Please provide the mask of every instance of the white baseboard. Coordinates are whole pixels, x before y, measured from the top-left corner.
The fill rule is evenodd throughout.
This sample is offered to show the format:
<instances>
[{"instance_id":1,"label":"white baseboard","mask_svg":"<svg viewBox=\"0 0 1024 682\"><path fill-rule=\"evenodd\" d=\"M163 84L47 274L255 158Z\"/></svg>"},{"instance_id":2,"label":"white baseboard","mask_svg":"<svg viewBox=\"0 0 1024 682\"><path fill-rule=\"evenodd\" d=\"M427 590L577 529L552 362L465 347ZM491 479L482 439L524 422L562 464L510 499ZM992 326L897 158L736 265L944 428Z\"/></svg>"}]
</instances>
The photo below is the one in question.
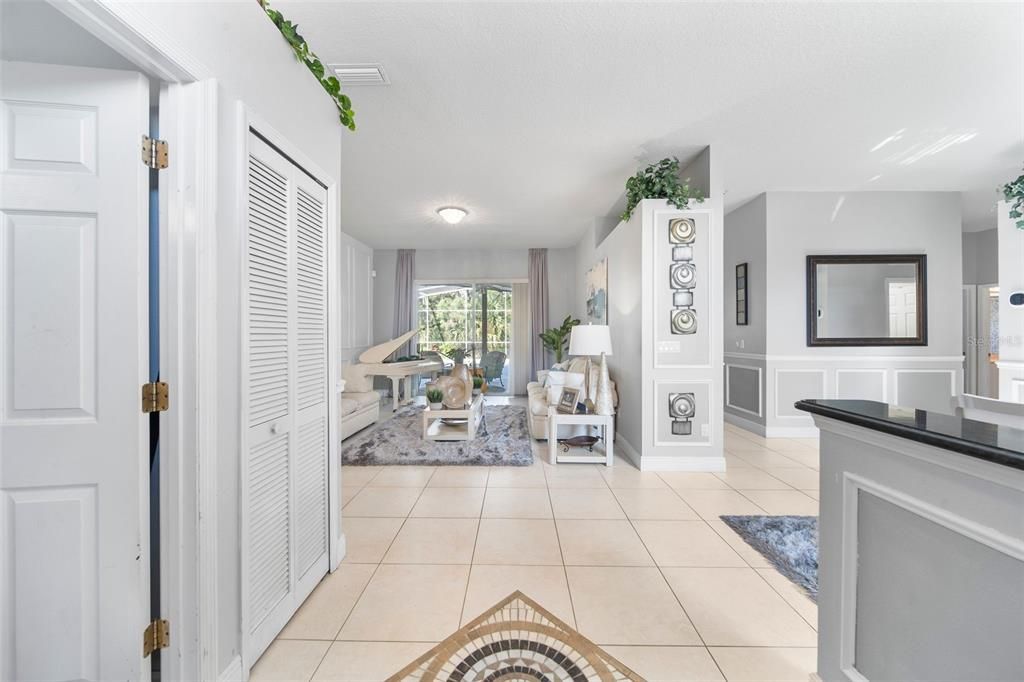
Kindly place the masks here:
<instances>
[{"instance_id":1,"label":"white baseboard","mask_svg":"<svg viewBox=\"0 0 1024 682\"><path fill-rule=\"evenodd\" d=\"M218 677L218 682L243 682L244 678L243 679L242 661L240 656L235 656L226 668L222 671Z\"/></svg>"},{"instance_id":2,"label":"white baseboard","mask_svg":"<svg viewBox=\"0 0 1024 682\"><path fill-rule=\"evenodd\" d=\"M819 437L819 430L815 427L765 427L764 437L768 438L815 438Z\"/></svg>"},{"instance_id":3,"label":"white baseboard","mask_svg":"<svg viewBox=\"0 0 1024 682\"><path fill-rule=\"evenodd\" d=\"M641 456L637 450L624 438L616 433L615 446L617 451L623 455L636 467L642 471L681 471L704 472L726 472L725 458L721 456L715 457L689 456L685 457L671 456Z\"/></svg>"},{"instance_id":4,"label":"white baseboard","mask_svg":"<svg viewBox=\"0 0 1024 682\"><path fill-rule=\"evenodd\" d=\"M713 457L691 456L686 457L668 456L647 456L641 458L641 471L678 471L701 472L726 472L726 462L723 456Z\"/></svg>"},{"instance_id":5,"label":"white baseboard","mask_svg":"<svg viewBox=\"0 0 1024 682\"><path fill-rule=\"evenodd\" d=\"M741 417L726 411L724 414L724 421L750 432L754 433L764 438L766 429L764 425Z\"/></svg>"},{"instance_id":6,"label":"white baseboard","mask_svg":"<svg viewBox=\"0 0 1024 682\"><path fill-rule=\"evenodd\" d=\"M641 469L641 457L639 453L622 435L617 433L615 437L615 448L629 460L637 469Z\"/></svg>"}]
</instances>

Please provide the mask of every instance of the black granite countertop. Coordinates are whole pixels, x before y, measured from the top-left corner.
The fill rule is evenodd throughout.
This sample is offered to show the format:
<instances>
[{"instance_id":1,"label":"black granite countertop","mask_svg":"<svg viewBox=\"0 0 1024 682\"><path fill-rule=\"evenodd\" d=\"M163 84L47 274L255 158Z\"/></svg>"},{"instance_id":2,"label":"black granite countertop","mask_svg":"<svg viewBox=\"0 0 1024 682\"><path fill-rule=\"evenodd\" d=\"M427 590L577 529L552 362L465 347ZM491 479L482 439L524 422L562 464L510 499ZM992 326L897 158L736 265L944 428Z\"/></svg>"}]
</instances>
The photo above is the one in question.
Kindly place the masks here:
<instances>
[{"instance_id":1,"label":"black granite countertop","mask_svg":"<svg viewBox=\"0 0 1024 682\"><path fill-rule=\"evenodd\" d=\"M972 420L945 414L917 409L900 407L879 402L862 400L809 400L795 402L797 409L941 448L1006 466L1024 470L1024 423L1020 428L1016 428Z\"/></svg>"}]
</instances>

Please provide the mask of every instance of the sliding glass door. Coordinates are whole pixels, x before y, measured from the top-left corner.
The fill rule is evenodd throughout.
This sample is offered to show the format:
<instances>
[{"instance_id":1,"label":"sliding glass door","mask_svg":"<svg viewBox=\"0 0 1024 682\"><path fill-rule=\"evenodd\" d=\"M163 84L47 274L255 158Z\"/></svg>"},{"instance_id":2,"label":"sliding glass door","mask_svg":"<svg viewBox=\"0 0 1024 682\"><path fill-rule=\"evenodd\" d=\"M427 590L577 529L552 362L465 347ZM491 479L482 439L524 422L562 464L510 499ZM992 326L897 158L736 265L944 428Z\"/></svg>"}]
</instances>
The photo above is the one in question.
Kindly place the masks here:
<instances>
[{"instance_id":1,"label":"sliding glass door","mask_svg":"<svg viewBox=\"0 0 1024 682\"><path fill-rule=\"evenodd\" d=\"M457 362L463 362L475 370L479 369L488 385L488 394L511 394L512 325L512 285L505 283L453 283L449 284L420 284L418 288L418 352L422 355L439 354L448 372Z\"/></svg>"}]
</instances>

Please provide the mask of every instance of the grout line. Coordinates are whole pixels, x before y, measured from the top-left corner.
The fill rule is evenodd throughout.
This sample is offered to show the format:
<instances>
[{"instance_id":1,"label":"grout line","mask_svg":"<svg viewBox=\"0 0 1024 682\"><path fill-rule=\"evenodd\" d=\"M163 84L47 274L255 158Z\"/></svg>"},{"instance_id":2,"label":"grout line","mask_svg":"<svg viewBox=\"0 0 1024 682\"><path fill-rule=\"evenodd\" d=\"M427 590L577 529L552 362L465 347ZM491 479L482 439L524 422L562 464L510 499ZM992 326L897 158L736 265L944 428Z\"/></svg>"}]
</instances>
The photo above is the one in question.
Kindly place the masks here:
<instances>
[{"instance_id":1,"label":"grout line","mask_svg":"<svg viewBox=\"0 0 1024 682\"><path fill-rule=\"evenodd\" d=\"M353 602L351 608L335 634L335 642L354 612L369 586L383 565L383 561L399 536L412 511L426 488L425 485L421 490L416 500L410 508L408 513L386 549L382 554L380 560L357 597ZM317 674L333 644L328 646L326 651L317 665L309 679L312 680ZM277 641L277 636L274 641Z\"/></svg>"},{"instance_id":2,"label":"grout line","mask_svg":"<svg viewBox=\"0 0 1024 682\"><path fill-rule=\"evenodd\" d=\"M669 590L675 599L687 621L700 641L704 650L714 663L719 672L724 680L727 679L723 671L707 646L706 642L693 620L689 615L679 596L675 592L664 573L663 568L657 563L642 536L639 532L633 519L629 518L627 513L627 520L641 544L644 548L662 579L664 584ZM616 497L616 501L621 507L621 503ZM624 515L626 510L622 508Z\"/></svg>"},{"instance_id":3,"label":"grout line","mask_svg":"<svg viewBox=\"0 0 1024 682\"><path fill-rule=\"evenodd\" d=\"M556 539L559 549L559 553L561 560L561 565L566 583L566 589L569 597L570 607L572 613L574 629L579 632L580 626L576 612L575 603L569 578L557 522L552 518L552 524L554 527ZM551 493L551 488L546 486L549 502L553 511L554 505ZM545 481L547 481L547 474L545 471Z\"/></svg>"}]
</instances>

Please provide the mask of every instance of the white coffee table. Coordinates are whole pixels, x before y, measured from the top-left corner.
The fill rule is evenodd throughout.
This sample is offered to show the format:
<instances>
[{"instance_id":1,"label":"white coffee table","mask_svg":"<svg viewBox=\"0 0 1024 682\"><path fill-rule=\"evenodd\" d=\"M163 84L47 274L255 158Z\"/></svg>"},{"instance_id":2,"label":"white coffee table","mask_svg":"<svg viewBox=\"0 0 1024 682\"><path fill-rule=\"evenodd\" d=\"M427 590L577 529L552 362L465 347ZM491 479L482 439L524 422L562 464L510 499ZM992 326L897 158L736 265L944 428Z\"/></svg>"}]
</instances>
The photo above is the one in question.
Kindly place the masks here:
<instances>
[{"instance_id":1,"label":"white coffee table","mask_svg":"<svg viewBox=\"0 0 1024 682\"><path fill-rule=\"evenodd\" d=\"M480 394L473 397L471 402L463 409L452 409L432 410L428 408L422 412L423 438L429 440L449 441L472 440L475 436L483 417L484 396ZM446 424L442 422L446 419L465 419L465 423L457 424Z\"/></svg>"},{"instance_id":2,"label":"white coffee table","mask_svg":"<svg viewBox=\"0 0 1024 682\"><path fill-rule=\"evenodd\" d=\"M548 418L548 435L549 463L553 465L557 462L572 463L602 463L609 467L613 466L614 456L614 416L591 414L567 414L558 412L555 407L549 407ZM559 445L557 441L558 425L578 425L580 424L597 426L602 428L603 433L604 453L578 454L567 453L558 454Z\"/></svg>"}]
</instances>

